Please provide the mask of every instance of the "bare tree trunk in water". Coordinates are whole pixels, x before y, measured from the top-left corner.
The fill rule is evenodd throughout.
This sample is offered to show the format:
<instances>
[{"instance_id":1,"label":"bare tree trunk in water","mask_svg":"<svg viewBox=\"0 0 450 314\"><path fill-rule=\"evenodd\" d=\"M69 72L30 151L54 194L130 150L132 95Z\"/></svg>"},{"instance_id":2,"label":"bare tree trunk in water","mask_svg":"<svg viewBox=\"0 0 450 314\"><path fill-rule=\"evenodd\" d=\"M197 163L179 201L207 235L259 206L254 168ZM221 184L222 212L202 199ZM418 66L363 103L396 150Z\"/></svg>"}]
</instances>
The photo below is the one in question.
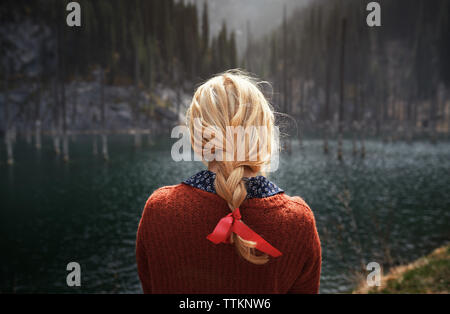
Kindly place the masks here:
<instances>
[{"instance_id":1,"label":"bare tree trunk in water","mask_svg":"<svg viewBox=\"0 0 450 314\"><path fill-rule=\"evenodd\" d=\"M444 127L446 131L447 136L447 138L450 133L450 129L449 124L450 118L447 109L447 101L449 94L447 87L444 86L444 88L442 102L443 118L445 122Z\"/></svg>"},{"instance_id":2,"label":"bare tree trunk in water","mask_svg":"<svg viewBox=\"0 0 450 314\"><path fill-rule=\"evenodd\" d=\"M37 150L40 150L42 146L41 139L41 122L40 120L36 120L35 125L35 146Z\"/></svg>"},{"instance_id":3,"label":"bare tree trunk in water","mask_svg":"<svg viewBox=\"0 0 450 314\"><path fill-rule=\"evenodd\" d=\"M69 147L68 138L67 125L66 104L65 88L64 75L63 75L61 84L61 96L62 114L62 118L63 138L63 160L66 162L70 161L69 160ZM62 65L63 69L63 74L64 72L64 64Z\"/></svg>"},{"instance_id":4,"label":"bare tree trunk in water","mask_svg":"<svg viewBox=\"0 0 450 314\"><path fill-rule=\"evenodd\" d=\"M388 87L386 83L386 82L385 78L381 83L382 87L382 119L383 123L381 126L381 135L383 139L383 143L388 143L389 141L389 132L390 128L389 126L390 120L389 122L388 107L388 101L389 101L387 93L387 89Z\"/></svg>"},{"instance_id":5,"label":"bare tree trunk in water","mask_svg":"<svg viewBox=\"0 0 450 314\"><path fill-rule=\"evenodd\" d=\"M177 89L177 105L176 109L177 119L176 124L180 123L180 119L181 105L181 93L180 89L181 84L177 84L180 86Z\"/></svg>"},{"instance_id":6,"label":"bare tree trunk in water","mask_svg":"<svg viewBox=\"0 0 450 314\"><path fill-rule=\"evenodd\" d=\"M330 121L328 120L326 120L324 126L324 137L323 150L325 154L328 154L329 150L328 138L329 134L329 127Z\"/></svg>"},{"instance_id":7,"label":"bare tree trunk in water","mask_svg":"<svg viewBox=\"0 0 450 314\"><path fill-rule=\"evenodd\" d=\"M418 131L417 128L418 110L418 104L417 100L415 100L413 105L413 109L412 126L412 135L413 139L414 139Z\"/></svg>"},{"instance_id":8,"label":"bare tree trunk in water","mask_svg":"<svg viewBox=\"0 0 450 314\"><path fill-rule=\"evenodd\" d=\"M59 77L58 84L61 84L61 90L60 88L61 96L62 120L63 146L63 160L68 163L69 159L69 147L68 138L67 121L66 94L65 82L66 74L66 62L64 53L59 53L59 63L58 68L60 67L61 74ZM61 32L58 27L58 33L57 31L58 40L57 38L58 45L57 49L61 49L64 45L64 41L65 37L61 36ZM62 18L61 14L59 18Z\"/></svg>"},{"instance_id":9,"label":"bare tree trunk in water","mask_svg":"<svg viewBox=\"0 0 450 314\"><path fill-rule=\"evenodd\" d=\"M359 130L359 124L355 119L353 122L352 129L353 127L352 138L352 152L354 156L357 154L357 134Z\"/></svg>"},{"instance_id":10,"label":"bare tree trunk in water","mask_svg":"<svg viewBox=\"0 0 450 314\"><path fill-rule=\"evenodd\" d=\"M289 98L288 94L289 84L288 70L287 43L287 20L286 5L284 5L283 10L283 21L282 28L283 26L282 41L283 49L282 58L283 70L282 75L283 93L282 97L283 101L283 113L288 114L288 104ZM291 139L292 138L288 137L283 140L285 150L291 155L292 150L291 145ZM300 144L302 143L301 136L300 137Z\"/></svg>"},{"instance_id":11,"label":"bare tree trunk in water","mask_svg":"<svg viewBox=\"0 0 450 314\"><path fill-rule=\"evenodd\" d=\"M359 96L361 111L360 109L359 124L358 131L360 142L360 154L361 158L365 158L366 153L365 150L365 141L364 143L365 135L365 128L366 126L365 121L366 117L365 112L365 87L364 82L359 90L360 96L360 98ZM366 79L365 78L365 75L363 74L362 80Z\"/></svg>"},{"instance_id":12,"label":"bare tree trunk in water","mask_svg":"<svg viewBox=\"0 0 450 314\"><path fill-rule=\"evenodd\" d=\"M136 44L135 53L135 92L134 99L135 97L133 109L134 113L134 146L137 148L141 147L142 143L140 126L139 121L139 109L138 111L139 105L139 84L140 78L139 65L139 61L138 48Z\"/></svg>"},{"instance_id":13,"label":"bare tree trunk in water","mask_svg":"<svg viewBox=\"0 0 450 314\"><path fill-rule=\"evenodd\" d=\"M9 98L9 92L8 88L9 88L8 84L2 83L5 87L5 101L4 105L5 123L6 124L5 129L5 142L7 154L7 163L8 165L12 165L14 164L13 151L12 140L11 136L10 123Z\"/></svg>"},{"instance_id":14,"label":"bare tree trunk in water","mask_svg":"<svg viewBox=\"0 0 450 314\"><path fill-rule=\"evenodd\" d=\"M55 153L58 155L61 153L60 146L59 129L58 125L55 123L54 122L53 131L53 144Z\"/></svg>"},{"instance_id":15,"label":"bare tree trunk in water","mask_svg":"<svg viewBox=\"0 0 450 314\"><path fill-rule=\"evenodd\" d=\"M7 153L7 164L10 165L14 164L13 149L12 145L11 134L9 130L7 130L5 136L6 147Z\"/></svg>"},{"instance_id":16,"label":"bare tree trunk in water","mask_svg":"<svg viewBox=\"0 0 450 314\"><path fill-rule=\"evenodd\" d=\"M412 136L413 138L412 129L413 131L412 125L414 105L413 101L414 93L410 91L409 92L407 99L406 107L405 132L405 139L408 144L412 144Z\"/></svg>"},{"instance_id":17,"label":"bare tree trunk in water","mask_svg":"<svg viewBox=\"0 0 450 314\"><path fill-rule=\"evenodd\" d=\"M134 145L137 149L138 148L142 146L142 142L141 129L140 131L139 127L136 127L134 131Z\"/></svg>"},{"instance_id":18,"label":"bare tree trunk in water","mask_svg":"<svg viewBox=\"0 0 450 314\"><path fill-rule=\"evenodd\" d=\"M104 133L102 133L102 152L104 160L109 160L108 150L107 139L107 135Z\"/></svg>"},{"instance_id":19,"label":"bare tree trunk in water","mask_svg":"<svg viewBox=\"0 0 450 314\"><path fill-rule=\"evenodd\" d=\"M37 150L40 150L42 146L41 139L41 124L40 115L41 99L42 87L40 82L38 82L37 85L37 89L35 101L35 146Z\"/></svg>"},{"instance_id":20,"label":"bare tree trunk in water","mask_svg":"<svg viewBox=\"0 0 450 314\"><path fill-rule=\"evenodd\" d=\"M13 149L13 135L9 125L9 116L7 120L8 121L7 124L5 135L5 140L7 155L7 163L8 165L12 165L14 164ZM7 110L9 113L9 105L10 104L6 103Z\"/></svg>"},{"instance_id":21,"label":"bare tree trunk in water","mask_svg":"<svg viewBox=\"0 0 450 314\"><path fill-rule=\"evenodd\" d=\"M10 138L13 144L16 143L17 136L17 132L15 123L11 123L10 126Z\"/></svg>"},{"instance_id":22,"label":"bare tree trunk in water","mask_svg":"<svg viewBox=\"0 0 450 314\"><path fill-rule=\"evenodd\" d=\"M97 136L98 138L97 134L94 134L93 137L93 155L96 156L98 155L98 149Z\"/></svg>"},{"instance_id":23,"label":"bare tree trunk in water","mask_svg":"<svg viewBox=\"0 0 450 314\"><path fill-rule=\"evenodd\" d=\"M53 119L52 126L52 130L53 146L55 154L58 155L61 153L60 147L59 128L59 119L57 109L55 109L54 117Z\"/></svg>"},{"instance_id":24,"label":"bare tree trunk in water","mask_svg":"<svg viewBox=\"0 0 450 314\"><path fill-rule=\"evenodd\" d=\"M32 144L32 131L30 126L27 126L26 129L25 133L25 137L27 144ZM31 125L28 123L30 122L27 118L27 125Z\"/></svg>"},{"instance_id":25,"label":"bare tree trunk in water","mask_svg":"<svg viewBox=\"0 0 450 314\"><path fill-rule=\"evenodd\" d=\"M298 120L299 126L299 143L300 149L303 149L303 124L305 111L306 91L306 79L303 79L302 82L301 90L300 103L300 116Z\"/></svg>"},{"instance_id":26,"label":"bare tree trunk in water","mask_svg":"<svg viewBox=\"0 0 450 314\"><path fill-rule=\"evenodd\" d=\"M76 125L77 111L78 93L78 88L77 90L78 84L78 74L75 75L76 79L74 83L74 91L72 107L71 119L71 123L72 127ZM71 140L74 141L76 140L76 134L73 133L71 136Z\"/></svg>"},{"instance_id":27,"label":"bare tree trunk in water","mask_svg":"<svg viewBox=\"0 0 450 314\"><path fill-rule=\"evenodd\" d=\"M430 111L429 116L430 124L429 122L430 132L430 139L432 144L436 144L437 142L437 115L437 111L438 105L437 107L438 97L438 93L436 90L434 94L430 99Z\"/></svg>"},{"instance_id":28,"label":"bare tree trunk in water","mask_svg":"<svg viewBox=\"0 0 450 314\"><path fill-rule=\"evenodd\" d=\"M59 103L58 90L58 86L57 79L55 79L53 85L53 96L54 100L53 105L53 111L52 132L54 152L58 155L61 153L60 147L59 128L60 128L59 121Z\"/></svg>"},{"instance_id":29,"label":"bare tree trunk in water","mask_svg":"<svg viewBox=\"0 0 450 314\"><path fill-rule=\"evenodd\" d=\"M61 129L60 120L60 111L59 113L60 105L60 90L61 70L60 66L61 64L60 60L61 54L60 55L61 42L60 29L59 22L61 21L60 17L60 12L58 12L60 7L58 2L58 7L54 23L53 29L56 35L55 52L55 57L54 61L55 67L55 73L53 91L53 96L54 100L53 105L53 144L55 153L58 155L61 153L60 146L60 127Z\"/></svg>"},{"instance_id":30,"label":"bare tree trunk in water","mask_svg":"<svg viewBox=\"0 0 450 314\"><path fill-rule=\"evenodd\" d=\"M337 158L342 161L342 143L343 131L344 105L343 100L344 102L344 77L345 55L345 42L346 22L346 18L342 19L341 37L341 41L340 76L340 98L339 109L338 132L338 149Z\"/></svg>"},{"instance_id":31,"label":"bare tree trunk in water","mask_svg":"<svg viewBox=\"0 0 450 314\"><path fill-rule=\"evenodd\" d=\"M328 143L329 130L330 126L330 120L329 122L330 116L330 87L331 81L330 83L331 67L330 60L327 60L326 79L325 77L326 82L325 93L325 114L324 133L323 131L324 137L323 150L325 154L328 154L329 150ZM330 59L329 55L327 58Z\"/></svg>"},{"instance_id":32,"label":"bare tree trunk in water","mask_svg":"<svg viewBox=\"0 0 450 314\"><path fill-rule=\"evenodd\" d=\"M24 132L26 143L30 145L32 144L32 126L31 121L32 119L31 114L32 116L31 108L25 108L24 111Z\"/></svg>"},{"instance_id":33,"label":"bare tree trunk in water","mask_svg":"<svg viewBox=\"0 0 450 314\"><path fill-rule=\"evenodd\" d=\"M65 162L68 162L69 160L69 149L68 136L67 132L64 132L63 135L63 158Z\"/></svg>"},{"instance_id":34,"label":"bare tree trunk in water","mask_svg":"<svg viewBox=\"0 0 450 314\"><path fill-rule=\"evenodd\" d=\"M364 123L359 130L360 137L360 141L361 157L364 158L365 158L366 153L364 137L365 137L365 132Z\"/></svg>"},{"instance_id":35,"label":"bare tree trunk in water","mask_svg":"<svg viewBox=\"0 0 450 314\"><path fill-rule=\"evenodd\" d=\"M340 132L338 132L338 151L337 156L338 160L342 160L342 141L343 141L342 137L342 133ZM339 124L340 126L340 123Z\"/></svg>"},{"instance_id":36,"label":"bare tree trunk in water","mask_svg":"<svg viewBox=\"0 0 450 314\"><path fill-rule=\"evenodd\" d=\"M142 138L139 121L139 112L138 108L139 104L139 90L137 86L136 87L135 96L134 115L134 125L135 123L134 132L134 146L139 149L142 145Z\"/></svg>"},{"instance_id":37,"label":"bare tree trunk in water","mask_svg":"<svg viewBox=\"0 0 450 314\"><path fill-rule=\"evenodd\" d=\"M101 133L102 143L102 154L105 161L110 159L109 158L108 151L108 147L106 131L106 119L105 115L106 115L105 109L104 88L105 81L104 76L104 70L102 67L100 70L100 87L101 115L102 129Z\"/></svg>"},{"instance_id":38,"label":"bare tree trunk in water","mask_svg":"<svg viewBox=\"0 0 450 314\"><path fill-rule=\"evenodd\" d=\"M290 77L288 79L288 94L287 100L288 108L289 108L286 113L291 112L292 112L291 108L291 94L292 88L291 90L292 82L292 81ZM290 156L292 153L292 134L289 134L289 136L287 139L287 151Z\"/></svg>"},{"instance_id":39,"label":"bare tree trunk in water","mask_svg":"<svg viewBox=\"0 0 450 314\"><path fill-rule=\"evenodd\" d=\"M283 47L283 112L286 113L287 109L287 87L288 89L287 82L287 31L286 10L286 5L284 5L283 12L283 35L282 39Z\"/></svg>"},{"instance_id":40,"label":"bare tree trunk in water","mask_svg":"<svg viewBox=\"0 0 450 314\"><path fill-rule=\"evenodd\" d=\"M98 135L98 121L96 113L94 108L92 113L92 117L91 118L93 129L91 130L93 135L92 140L93 138L92 149L93 155L96 156L98 155L98 145L97 141ZM89 102L89 108L93 108L92 104L93 103Z\"/></svg>"},{"instance_id":41,"label":"bare tree trunk in water","mask_svg":"<svg viewBox=\"0 0 450 314\"><path fill-rule=\"evenodd\" d=\"M360 108L359 125L359 130L358 135L359 133L360 147L360 154L361 158L365 158L366 153L365 148L365 133L367 125L366 124L366 114L365 110L366 106L366 93L365 82L366 74L364 71L361 78L362 82L359 91Z\"/></svg>"}]
</instances>

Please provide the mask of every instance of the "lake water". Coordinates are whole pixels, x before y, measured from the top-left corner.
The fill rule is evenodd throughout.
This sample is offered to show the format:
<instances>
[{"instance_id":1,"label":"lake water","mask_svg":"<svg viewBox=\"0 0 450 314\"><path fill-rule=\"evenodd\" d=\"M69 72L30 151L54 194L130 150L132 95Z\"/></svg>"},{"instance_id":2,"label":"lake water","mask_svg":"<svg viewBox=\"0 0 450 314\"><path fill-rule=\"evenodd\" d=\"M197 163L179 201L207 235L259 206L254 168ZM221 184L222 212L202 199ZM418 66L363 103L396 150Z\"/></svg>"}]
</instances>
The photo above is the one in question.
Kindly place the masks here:
<instances>
[{"instance_id":1,"label":"lake water","mask_svg":"<svg viewBox=\"0 0 450 314\"><path fill-rule=\"evenodd\" d=\"M137 293L141 291L136 269L134 250L136 230L142 209L149 195L159 186L176 184L202 168L202 163L172 161L170 157L170 144L166 142L134 149L131 136L122 135L110 138L110 160L106 164L101 158L92 155L92 137L80 135L71 145L71 162L65 163L53 153L50 138L45 138L41 153L20 139L15 147L16 161L13 167L5 166L6 155L4 145L0 148L0 192L1 202L0 221L1 269L0 292L100 292ZM367 155L365 159L351 156L351 142L344 142L344 162L337 161L334 154L326 156L322 152L322 142L318 140L306 140L302 149L294 142L292 155L282 153L280 161L280 169L268 177L289 194L302 196L311 207L315 215L323 250L323 262L321 284L321 293L345 292L351 290L362 264L374 261L386 266L411 261L450 240L450 143L430 144L426 142L384 144L378 141L366 142ZM73 288L66 286L66 264L74 260L82 265L82 287ZM335 150L335 142L330 147Z\"/></svg>"}]
</instances>

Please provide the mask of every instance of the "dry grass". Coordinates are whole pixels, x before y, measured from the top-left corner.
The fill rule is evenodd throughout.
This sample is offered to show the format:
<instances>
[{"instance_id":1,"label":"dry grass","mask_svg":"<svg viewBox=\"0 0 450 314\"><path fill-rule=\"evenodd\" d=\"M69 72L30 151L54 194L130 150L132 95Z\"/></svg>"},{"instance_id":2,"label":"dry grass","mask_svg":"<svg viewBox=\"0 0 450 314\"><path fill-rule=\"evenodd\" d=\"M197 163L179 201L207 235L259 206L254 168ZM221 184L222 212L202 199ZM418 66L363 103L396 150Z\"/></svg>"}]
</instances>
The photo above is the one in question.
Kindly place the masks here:
<instances>
[{"instance_id":1,"label":"dry grass","mask_svg":"<svg viewBox=\"0 0 450 314\"><path fill-rule=\"evenodd\" d=\"M450 245L446 245L435 250L430 254L415 261L407 265L399 266L391 269L388 274L382 277L381 286L377 287L368 287L365 278L361 280L358 288L352 292L359 294L376 293L439 293L448 294L450 290Z\"/></svg>"}]
</instances>

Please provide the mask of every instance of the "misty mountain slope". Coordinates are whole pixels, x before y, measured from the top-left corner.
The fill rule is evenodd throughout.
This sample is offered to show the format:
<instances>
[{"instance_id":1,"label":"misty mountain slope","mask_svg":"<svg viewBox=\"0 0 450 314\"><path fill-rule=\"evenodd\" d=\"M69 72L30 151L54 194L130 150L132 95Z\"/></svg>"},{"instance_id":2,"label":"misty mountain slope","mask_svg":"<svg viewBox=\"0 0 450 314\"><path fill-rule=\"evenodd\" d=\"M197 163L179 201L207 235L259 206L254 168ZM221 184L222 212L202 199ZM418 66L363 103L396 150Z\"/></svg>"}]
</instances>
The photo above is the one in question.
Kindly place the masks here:
<instances>
[{"instance_id":1,"label":"misty mountain slope","mask_svg":"<svg viewBox=\"0 0 450 314\"><path fill-rule=\"evenodd\" d=\"M224 20L229 28L236 31L236 39L238 52L241 56L246 47L247 39L247 20L249 24L251 36L256 39L263 35L268 33L281 24L282 20L284 4L286 7L288 15L293 9L304 5L311 0L281 0L277 1L271 0L208 0L209 16L211 32L211 37L220 31L220 28ZM203 7L205 0L190 0L189 2L193 2L197 4L200 16L203 11Z\"/></svg>"}]
</instances>

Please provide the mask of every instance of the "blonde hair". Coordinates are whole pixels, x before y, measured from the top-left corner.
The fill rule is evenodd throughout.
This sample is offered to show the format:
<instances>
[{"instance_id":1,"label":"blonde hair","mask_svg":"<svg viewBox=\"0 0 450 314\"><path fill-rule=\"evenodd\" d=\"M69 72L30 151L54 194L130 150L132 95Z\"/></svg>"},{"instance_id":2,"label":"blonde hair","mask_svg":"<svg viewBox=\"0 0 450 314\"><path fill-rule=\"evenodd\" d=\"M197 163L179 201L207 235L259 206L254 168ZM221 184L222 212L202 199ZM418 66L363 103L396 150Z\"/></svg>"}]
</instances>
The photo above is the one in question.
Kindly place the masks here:
<instances>
[{"instance_id":1,"label":"blonde hair","mask_svg":"<svg viewBox=\"0 0 450 314\"><path fill-rule=\"evenodd\" d=\"M195 153L202 157L204 146L214 139L202 135L205 128L213 128L221 132L224 140L214 142L215 148L233 156L232 160L213 161L217 164L215 184L216 193L227 201L231 212L239 207L246 198L247 192L243 177L246 169L256 173L264 173L266 168L270 163L271 152L274 146L273 136L274 126L274 111L260 89L257 81L241 70L230 70L213 77L198 87L194 95L190 106L187 111L186 117L191 136L191 143ZM230 240L235 246L239 254L248 261L255 264L264 264L268 262L269 258L267 254L257 254L255 247L255 242L247 241L232 232ZM246 136L243 143L245 147L245 158L239 160L235 159L240 142L236 141L234 132L231 141L227 127L264 127L266 138L262 139L260 134L252 134L250 139ZM200 140L195 138L195 134L202 134ZM255 154L255 150L260 149L262 144L266 146ZM247 141L250 147L247 151ZM205 164L208 162L202 159ZM252 154L252 158L248 158Z\"/></svg>"}]
</instances>

